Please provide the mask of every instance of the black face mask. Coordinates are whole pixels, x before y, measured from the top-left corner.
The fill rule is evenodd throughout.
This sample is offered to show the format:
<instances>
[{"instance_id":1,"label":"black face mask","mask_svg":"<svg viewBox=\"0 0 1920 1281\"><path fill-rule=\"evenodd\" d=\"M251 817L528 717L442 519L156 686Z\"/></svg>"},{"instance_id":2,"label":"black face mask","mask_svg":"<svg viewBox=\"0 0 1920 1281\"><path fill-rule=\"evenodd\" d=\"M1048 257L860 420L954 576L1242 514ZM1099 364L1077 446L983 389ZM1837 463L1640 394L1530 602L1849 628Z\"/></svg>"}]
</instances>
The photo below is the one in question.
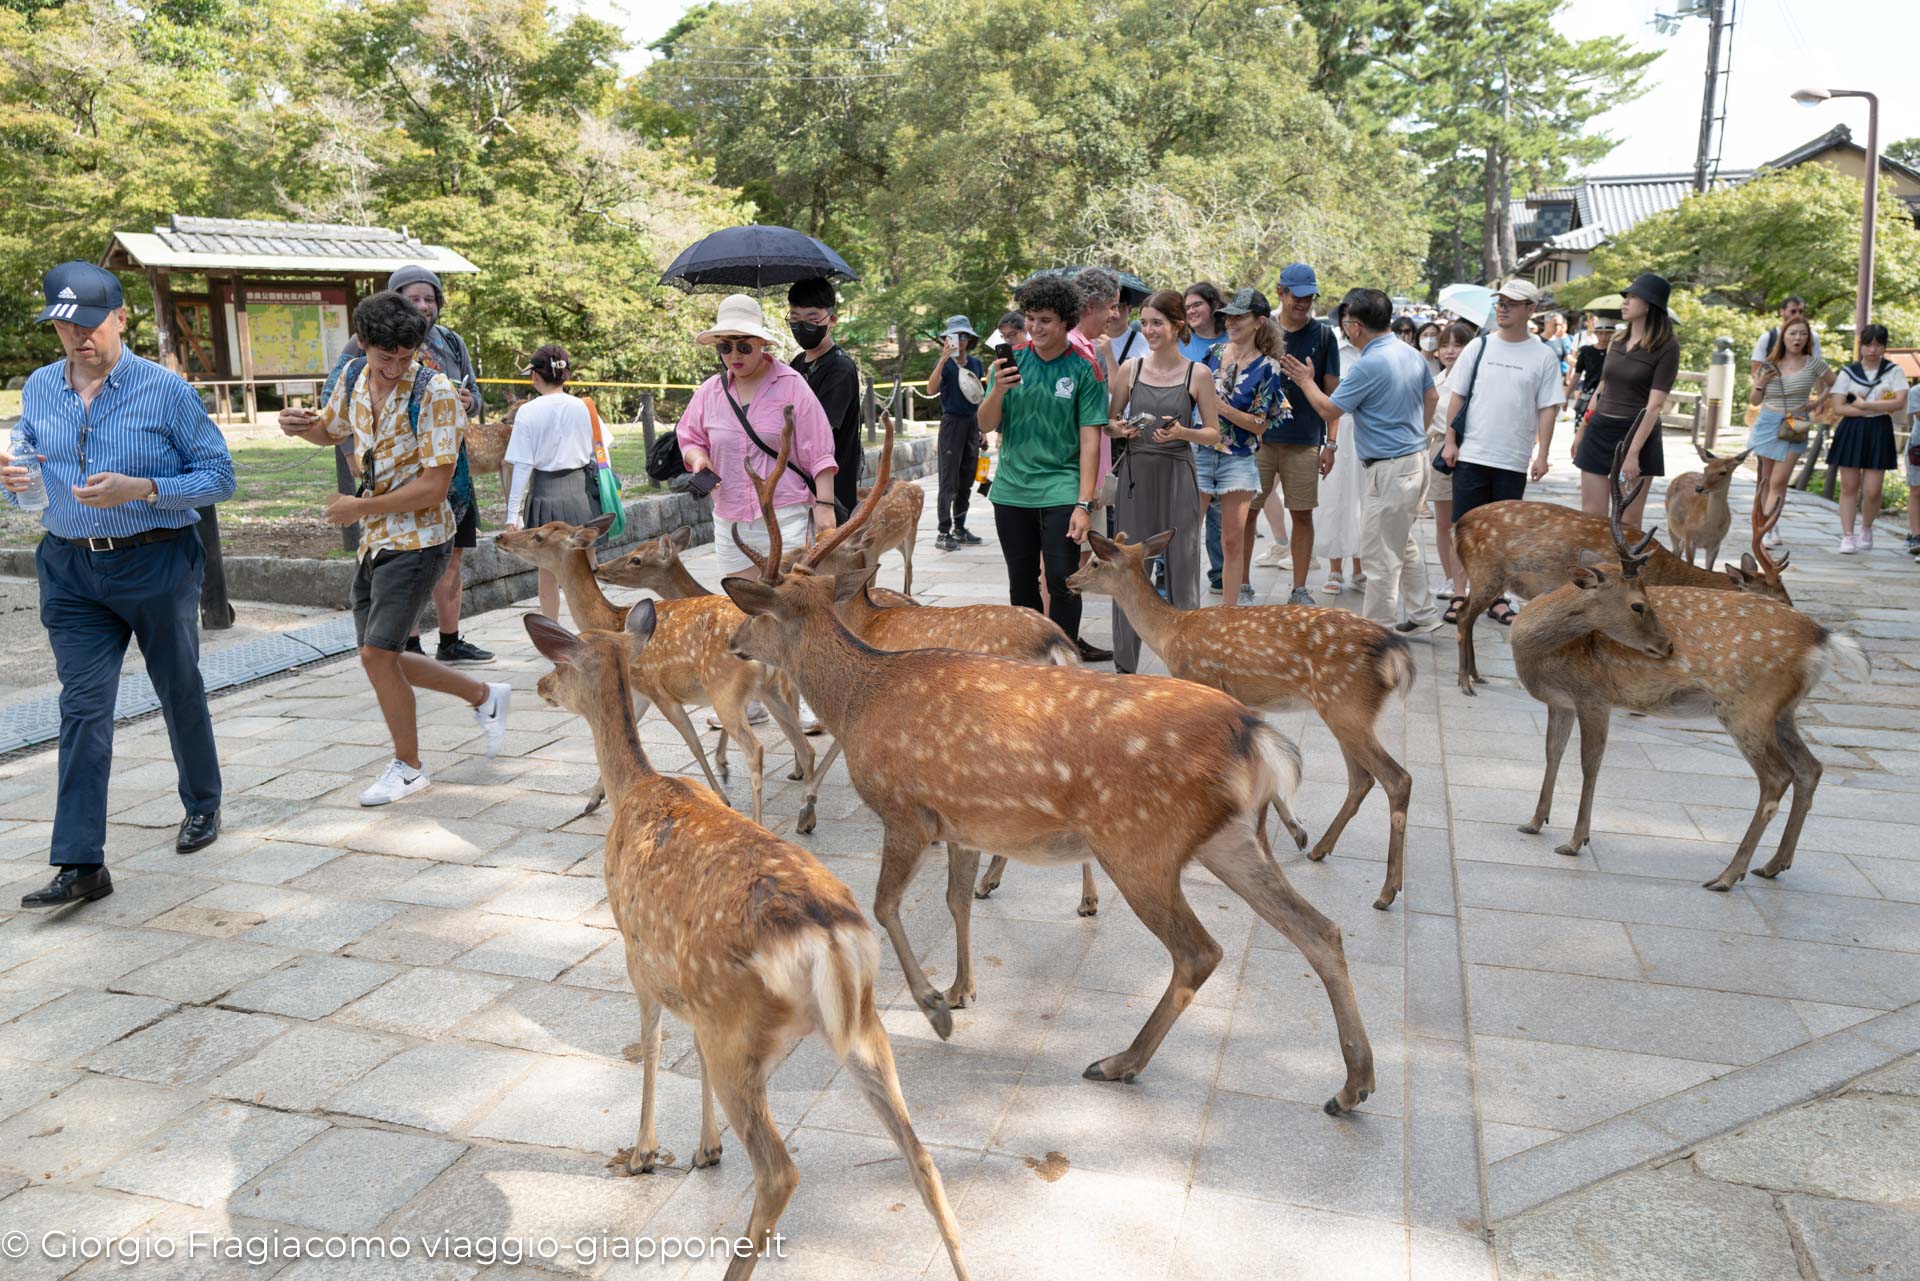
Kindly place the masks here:
<instances>
[{"instance_id":1,"label":"black face mask","mask_svg":"<svg viewBox=\"0 0 1920 1281\"><path fill-rule=\"evenodd\" d=\"M827 325L793 321L789 321L789 329L802 350L809 351L820 345L828 337L829 329Z\"/></svg>"}]
</instances>

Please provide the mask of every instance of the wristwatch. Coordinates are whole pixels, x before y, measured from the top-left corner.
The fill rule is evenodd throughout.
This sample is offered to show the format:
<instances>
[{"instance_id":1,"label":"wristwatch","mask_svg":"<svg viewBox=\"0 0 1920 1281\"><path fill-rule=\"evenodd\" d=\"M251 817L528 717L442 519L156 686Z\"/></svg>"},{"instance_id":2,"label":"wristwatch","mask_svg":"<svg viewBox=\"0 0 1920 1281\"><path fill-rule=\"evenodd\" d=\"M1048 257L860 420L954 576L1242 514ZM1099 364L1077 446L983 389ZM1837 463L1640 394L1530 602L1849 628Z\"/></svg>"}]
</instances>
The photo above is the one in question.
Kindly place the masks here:
<instances>
[{"instance_id":1,"label":"wristwatch","mask_svg":"<svg viewBox=\"0 0 1920 1281\"><path fill-rule=\"evenodd\" d=\"M1089 514L1094 510L1094 506L1092 502L1085 500L1080 500L1074 505L1079 509Z\"/></svg>"}]
</instances>

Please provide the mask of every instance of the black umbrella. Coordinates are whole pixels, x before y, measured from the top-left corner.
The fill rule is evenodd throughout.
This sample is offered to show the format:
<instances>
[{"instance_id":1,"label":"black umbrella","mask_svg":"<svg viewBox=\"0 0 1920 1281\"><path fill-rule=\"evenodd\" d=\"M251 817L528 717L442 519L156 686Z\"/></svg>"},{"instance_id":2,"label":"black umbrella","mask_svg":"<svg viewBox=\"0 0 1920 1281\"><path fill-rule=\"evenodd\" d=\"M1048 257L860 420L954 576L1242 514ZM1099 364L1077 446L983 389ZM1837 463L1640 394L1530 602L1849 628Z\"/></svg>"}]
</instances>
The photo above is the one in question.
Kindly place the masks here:
<instances>
[{"instance_id":1,"label":"black umbrella","mask_svg":"<svg viewBox=\"0 0 1920 1281\"><path fill-rule=\"evenodd\" d=\"M787 227L756 224L723 229L710 234L682 252L663 275L660 281L690 292L760 291L801 281L824 280L840 284L859 280L839 254L817 239Z\"/></svg>"},{"instance_id":2,"label":"black umbrella","mask_svg":"<svg viewBox=\"0 0 1920 1281\"><path fill-rule=\"evenodd\" d=\"M1130 307L1144 303L1154 291L1137 276L1117 269L1107 268L1119 278L1122 303ZM1052 276L1059 276L1070 280L1084 270L1086 266L1064 266L1037 271L1029 278Z\"/></svg>"}]
</instances>

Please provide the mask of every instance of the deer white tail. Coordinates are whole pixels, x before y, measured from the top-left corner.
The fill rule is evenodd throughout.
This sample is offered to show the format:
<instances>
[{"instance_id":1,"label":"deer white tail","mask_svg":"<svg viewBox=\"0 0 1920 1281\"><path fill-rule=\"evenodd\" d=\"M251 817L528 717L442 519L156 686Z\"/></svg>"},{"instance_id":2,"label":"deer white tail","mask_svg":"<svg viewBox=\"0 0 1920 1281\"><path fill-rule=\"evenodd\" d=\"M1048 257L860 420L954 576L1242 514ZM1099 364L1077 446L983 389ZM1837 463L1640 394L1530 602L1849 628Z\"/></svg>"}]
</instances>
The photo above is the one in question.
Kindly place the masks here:
<instances>
[{"instance_id":1,"label":"deer white tail","mask_svg":"<svg viewBox=\"0 0 1920 1281\"><path fill-rule=\"evenodd\" d=\"M863 1026L863 1010L870 1008L879 961L875 935L863 925L857 928L843 926L818 934L821 952L812 966L810 978L813 1002L820 1026L836 1057L845 1060Z\"/></svg>"},{"instance_id":2,"label":"deer white tail","mask_svg":"<svg viewBox=\"0 0 1920 1281\"><path fill-rule=\"evenodd\" d=\"M1289 811L1291 802L1302 776L1302 759L1298 745L1264 721L1257 721L1251 729L1256 767L1251 774L1251 793L1247 798L1248 812L1264 814L1264 805L1277 802L1283 814Z\"/></svg>"},{"instance_id":3,"label":"deer white tail","mask_svg":"<svg viewBox=\"0 0 1920 1281\"><path fill-rule=\"evenodd\" d=\"M1410 645L1401 637L1388 633L1375 656L1377 674L1383 685L1404 697L1412 692L1416 672Z\"/></svg>"},{"instance_id":4,"label":"deer white tail","mask_svg":"<svg viewBox=\"0 0 1920 1281\"><path fill-rule=\"evenodd\" d=\"M1829 630L1820 644L1810 652L1814 669L1811 673L1810 685L1837 668L1845 678L1858 683L1867 683L1871 678L1870 662L1858 641L1851 636Z\"/></svg>"},{"instance_id":5,"label":"deer white tail","mask_svg":"<svg viewBox=\"0 0 1920 1281\"><path fill-rule=\"evenodd\" d=\"M1048 641L1045 653L1045 662L1050 665L1066 667L1077 667L1082 665L1080 656L1070 641L1059 637L1053 637Z\"/></svg>"}]
</instances>

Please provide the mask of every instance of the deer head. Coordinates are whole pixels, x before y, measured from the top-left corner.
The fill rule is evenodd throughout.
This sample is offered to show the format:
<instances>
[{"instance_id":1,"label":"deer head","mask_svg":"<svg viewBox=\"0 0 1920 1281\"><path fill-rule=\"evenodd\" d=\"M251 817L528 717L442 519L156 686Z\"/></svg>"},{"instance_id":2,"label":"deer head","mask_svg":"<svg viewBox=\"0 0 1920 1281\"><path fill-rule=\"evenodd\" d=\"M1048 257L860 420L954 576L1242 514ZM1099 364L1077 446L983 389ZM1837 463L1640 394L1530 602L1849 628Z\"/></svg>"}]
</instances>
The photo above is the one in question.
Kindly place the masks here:
<instances>
[{"instance_id":1,"label":"deer head","mask_svg":"<svg viewBox=\"0 0 1920 1281\"><path fill-rule=\"evenodd\" d=\"M1609 475L1609 525L1613 541L1618 552L1620 569L1623 576L1630 579L1637 578L1639 570L1650 557L1649 548L1654 541L1656 529L1649 528L1638 543L1630 545L1624 534L1622 523L1625 512L1645 489L1649 479L1643 474L1637 481L1630 492L1623 492L1621 477L1626 450L1632 435L1631 430L1617 443Z\"/></svg>"},{"instance_id":2,"label":"deer head","mask_svg":"<svg viewBox=\"0 0 1920 1281\"><path fill-rule=\"evenodd\" d=\"M1696 451L1704 465L1704 469L1694 487L1696 493L1704 495L1715 490L1725 491L1729 486L1732 475L1752 451L1744 450L1732 457L1718 457L1696 444Z\"/></svg>"},{"instance_id":3,"label":"deer head","mask_svg":"<svg viewBox=\"0 0 1920 1281\"><path fill-rule=\"evenodd\" d=\"M1643 475L1629 493L1622 490L1620 475L1628 442L1625 437L1616 448L1609 476L1610 502L1609 525L1619 558L1618 563L1597 563L1586 557L1570 571L1570 582L1579 590L1559 605L1575 633L1596 633L1653 658L1664 659L1672 655L1674 644L1663 630L1637 574L1648 558L1654 535L1650 529L1637 544L1630 544L1622 530L1623 513L1648 483Z\"/></svg>"},{"instance_id":4,"label":"deer head","mask_svg":"<svg viewBox=\"0 0 1920 1281\"><path fill-rule=\"evenodd\" d=\"M556 570L575 552L591 549L612 524L613 516L607 513L580 527L557 521L530 528L503 531L497 535L497 543L510 553L543 569Z\"/></svg>"},{"instance_id":5,"label":"deer head","mask_svg":"<svg viewBox=\"0 0 1920 1281\"><path fill-rule=\"evenodd\" d=\"M1124 531L1112 541L1097 533L1089 533L1089 543L1094 555L1067 579L1068 589L1080 594L1115 595L1130 577L1146 578L1146 562L1163 552L1174 535L1169 529L1138 544L1127 543Z\"/></svg>"},{"instance_id":6,"label":"deer head","mask_svg":"<svg viewBox=\"0 0 1920 1281\"><path fill-rule=\"evenodd\" d=\"M1740 566L1726 563L1723 567L1739 590L1761 595L1791 605L1791 600L1781 576L1788 563L1790 553L1784 553L1775 561L1764 546L1764 537L1777 523L1784 510L1784 493L1770 510L1766 509L1764 493L1756 492L1752 515L1751 551L1742 555Z\"/></svg>"},{"instance_id":7,"label":"deer head","mask_svg":"<svg viewBox=\"0 0 1920 1281\"><path fill-rule=\"evenodd\" d=\"M604 583L622 587L655 589L680 562L681 554L691 546L693 531L691 527L683 527L659 538L641 543L620 556L597 567L596 576Z\"/></svg>"},{"instance_id":8,"label":"deer head","mask_svg":"<svg viewBox=\"0 0 1920 1281\"><path fill-rule=\"evenodd\" d=\"M649 642L657 617L652 601L641 601L629 612L623 633L590 631L578 636L539 613L524 614L523 622L538 651L556 666L537 682L537 693L548 704L578 713L589 720L611 707L622 709L632 706L630 696L610 701L606 693L612 683L624 684L628 663Z\"/></svg>"}]
</instances>

